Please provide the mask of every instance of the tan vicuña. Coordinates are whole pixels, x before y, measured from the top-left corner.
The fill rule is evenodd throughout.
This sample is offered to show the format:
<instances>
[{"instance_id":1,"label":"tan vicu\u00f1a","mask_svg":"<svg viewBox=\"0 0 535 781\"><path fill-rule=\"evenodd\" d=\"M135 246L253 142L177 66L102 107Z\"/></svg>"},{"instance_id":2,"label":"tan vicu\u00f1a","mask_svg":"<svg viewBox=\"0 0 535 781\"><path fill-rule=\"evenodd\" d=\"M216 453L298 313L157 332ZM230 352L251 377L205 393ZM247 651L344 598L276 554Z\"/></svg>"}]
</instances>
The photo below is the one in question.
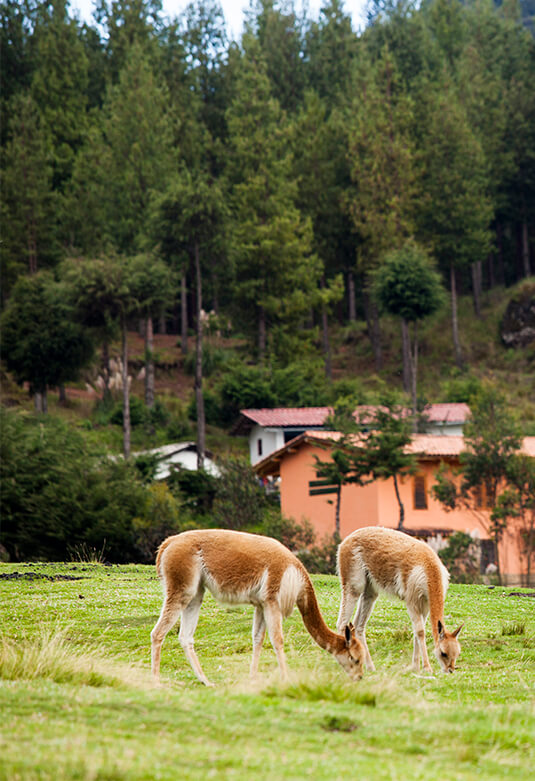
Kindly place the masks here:
<instances>
[{"instance_id":1,"label":"tan vicu\u00f1a","mask_svg":"<svg viewBox=\"0 0 535 781\"><path fill-rule=\"evenodd\" d=\"M253 632L253 651L250 671L252 676L257 674L260 652L267 627L283 680L288 676L283 646L282 619L290 614L296 603L306 628L318 645L332 654L352 679L361 678L364 650L350 625L343 627L343 633L337 634L328 628L321 614L310 578L303 564L282 544L269 537L228 530L209 529L189 531L167 538L158 549L156 565L164 586L164 600L160 617L151 634L152 670L155 679L159 680L161 647L166 634L181 616L179 640L197 678L206 685L211 685L203 671L194 649L194 635L205 589L209 590L217 600L226 603L248 603L254 605Z\"/></svg>"},{"instance_id":2,"label":"tan vicu\u00f1a","mask_svg":"<svg viewBox=\"0 0 535 781\"><path fill-rule=\"evenodd\" d=\"M350 621L358 599L358 605L354 623L356 635L364 645L366 668L375 670L366 641L365 627L376 600L381 591L404 600L413 625L414 639L412 667L416 671L420 670L420 655L425 673L432 673L425 642L425 622L429 614L437 659L444 672L453 672L460 652L460 645L457 638L462 625L452 633L446 631L444 623L444 601L449 581L449 573L431 547L424 542L413 538L401 531L379 527L365 527L355 531L343 540L338 549L337 559L342 591L340 608L337 626L341 627Z\"/></svg>"}]
</instances>

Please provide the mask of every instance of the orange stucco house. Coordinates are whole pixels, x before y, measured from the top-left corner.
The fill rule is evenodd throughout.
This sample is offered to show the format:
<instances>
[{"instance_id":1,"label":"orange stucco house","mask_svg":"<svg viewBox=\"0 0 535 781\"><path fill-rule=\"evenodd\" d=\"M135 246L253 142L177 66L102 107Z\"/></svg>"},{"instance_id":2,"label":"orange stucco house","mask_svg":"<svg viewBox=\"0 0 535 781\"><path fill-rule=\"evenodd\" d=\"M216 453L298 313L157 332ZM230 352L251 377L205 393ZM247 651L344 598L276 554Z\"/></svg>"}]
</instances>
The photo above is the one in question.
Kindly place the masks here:
<instances>
[{"instance_id":1,"label":"orange stucco house","mask_svg":"<svg viewBox=\"0 0 535 781\"><path fill-rule=\"evenodd\" d=\"M432 434L417 434L412 437L411 450L417 455L418 472L399 481L400 494L405 510L405 530L426 540L437 549L443 546L447 537L456 531L464 531L480 542L480 569L483 574L493 562L494 553L485 522L488 517L483 505L477 515L467 510L446 511L430 492L437 470L443 462L453 467L458 466L460 453L464 448L463 436ZM323 461L328 460L329 442L338 433L322 430L306 431L256 463L253 468L259 477L277 481L280 489L281 510L284 515L298 521L309 519L319 539L335 532L335 496L318 488L314 454ZM364 486L344 485L341 492L340 531L342 538L357 528L370 525L376 525L395 528L398 524L399 510L393 480L376 481ZM513 528L504 534L500 547L500 563L504 582L517 585L524 582L525 558L520 555L521 545L518 531ZM523 444L523 451L535 458L535 437L526 437Z\"/></svg>"}]
</instances>

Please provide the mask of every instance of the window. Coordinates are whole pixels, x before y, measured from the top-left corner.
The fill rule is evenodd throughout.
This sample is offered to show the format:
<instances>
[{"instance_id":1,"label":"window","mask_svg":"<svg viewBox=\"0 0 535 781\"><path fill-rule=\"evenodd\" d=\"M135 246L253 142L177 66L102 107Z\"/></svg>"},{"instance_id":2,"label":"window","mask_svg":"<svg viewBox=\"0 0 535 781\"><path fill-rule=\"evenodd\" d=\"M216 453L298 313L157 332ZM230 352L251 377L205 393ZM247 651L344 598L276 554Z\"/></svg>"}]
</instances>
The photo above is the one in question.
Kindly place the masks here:
<instances>
[{"instance_id":1,"label":"window","mask_svg":"<svg viewBox=\"0 0 535 781\"><path fill-rule=\"evenodd\" d=\"M473 493L476 508L484 510L490 509L489 498L492 494L492 487L490 483L486 483L475 487L474 486Z\"/></svg>"},{"instance_id":2,"label":"window","mask_svg":"<svg viewBox=\"0 0 535 781\"><path fill-rule=\"evenodd\" d=\"M428 509L427 501L426 484L425 475L416 475L414 478L414 509Z\"/></svg>"},{"instance_id":3,"label":"window","mask_svg":"<svg viewBox=\"0 0 535 781\"><path fill-rule=\"evenodd\" d=\"M258 456L262 456L263 452L262 439L259 438L257 441L257 452Z\"/></svg>"}]
</instances>

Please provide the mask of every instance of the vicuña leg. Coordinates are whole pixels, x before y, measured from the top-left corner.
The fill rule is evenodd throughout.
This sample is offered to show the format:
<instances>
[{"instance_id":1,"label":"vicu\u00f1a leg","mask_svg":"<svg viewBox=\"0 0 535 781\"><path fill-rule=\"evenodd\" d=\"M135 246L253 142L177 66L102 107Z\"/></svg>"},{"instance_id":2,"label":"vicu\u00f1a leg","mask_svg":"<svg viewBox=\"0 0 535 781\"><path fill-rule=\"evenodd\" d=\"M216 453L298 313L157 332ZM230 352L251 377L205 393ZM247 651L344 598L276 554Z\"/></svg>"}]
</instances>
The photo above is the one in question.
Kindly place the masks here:
<instances>
[{"instance_id":1,"label":"vicu\u00f1a leg","mask_svg":"<svg viewBox=\"0 0 535 781\"><path fill-rule=\"evenodd\" d=\"M199 681L208 686L213 686L207 678L202 669L194 648L194 635L197 625L204 593L204 591L201 587L182 612L181 617L181 622L179 634L179 641L190 664L195 674Z\"/></svg>"},{"instance_id":2,"label":"vicu\u00f1a leg","mask_svg":"<svg viewBox=\"0 0 535 781\"><path fill-rule=\"evenodd\" d=\"M419 672L420 668L420 656L422 659L424 672L432 674L432 669L429 661L425 639L425 628L426 616L408 608L408 610L413 626L414 638L412 667L415 672Z\"/></svg>"},{"instance_id":3,"label":"vicu\u00f1a leg","mask_svg":"<svg viewBox=\"0 0 535 781\"><path fill-rule=\"evenodd\" d=\"M278 604L272 602L264 603L264 617L267 627L270 639L276 654L282 680L288 679L288 670L283 646L282 615Z\"/></svg>"},{"instance_id":4,"label":"vicu\u00f1a leg","mask_svg":"<svg viewBox=\"0 0 535 781\"><path fill-rule=\"evenodd\" d=\"M378 595L368 581L364 590L359 599L355 621L355 634L362 643L365 651L365 661L367 669L371 671L375 671L375 666L372 660L367 644L365 632L365 628L374 606L377 599Z\"/></svg>"},{"instance_id":5,"label":"vicu\u00f1a leg","mask_svg":"<svg viewBox=\"0 0 535 781\"><path fill-rule=\"evenodd\" d=\"M251 677L255 677L258 671L259 661L260 654L264 639L266 630L266 624L263 610L261 606L255 606L252 633L253 651L250 671Z\"/></svg>"},{"instance_id":6,"label":"vicu\u00f1a leg","mask_svg":"<svg viewBox=\"0 0 535 781\"><path fill-rule=\"evenodd\" d=\"M348 584L342 587L341 603L337 623L337 632L339 633L343 632L344 627L350 623L358 599L361 594Z\"/></svg>"},{"instance_id":7,"label":"vicu\u00f1a leg","mask_svg":"<svg viewBox=\"0 0 535 781\"><path fill-rule=\"evenodd\" d=\"M182 600L177 598L171 599L166 598L162 607L161 613L158 621L151 632L151 666L154 679L159 683L161 649L162 644L167 634L177 621L184 606Z\"/></svg>"}]
</instances>

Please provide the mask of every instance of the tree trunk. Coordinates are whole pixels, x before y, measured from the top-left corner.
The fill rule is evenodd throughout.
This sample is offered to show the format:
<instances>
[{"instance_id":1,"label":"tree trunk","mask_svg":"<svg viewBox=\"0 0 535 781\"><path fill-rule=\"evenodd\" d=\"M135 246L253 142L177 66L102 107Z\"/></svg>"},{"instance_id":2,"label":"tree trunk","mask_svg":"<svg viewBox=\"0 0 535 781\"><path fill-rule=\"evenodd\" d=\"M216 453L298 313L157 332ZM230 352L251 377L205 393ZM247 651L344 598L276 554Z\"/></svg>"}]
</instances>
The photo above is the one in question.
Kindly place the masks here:
<instances>
[{"instance_id":1,"label":"tree trunk","mask_svg":"<svg viewBox=\"0 0 535 781\"><path fill-rule=\"evenodd\" d=\"M202 322L201 318L202 300L202 285L200 264L199 249L197 241L195 247L196 300L196 353L195 376L195 392L197 412L197 468L200 470L204 468L205 450L205 439L206 435L205 426L205 419L204 400L202 388L202 347Z\"/></svg>"},{"instance_id":2,"label":"tree trunk","mask_svg":"<svg viewBox=\"0 0 535 781\"><path fill-rule=\"evenodd\" d=\"M410 338L408 322L403 317L401 321L402 339L402 356L403 366L402 370L403 382L403 389L408 395L411 391L412 387L411 347L410 349Z\"/></svg>"},{"instance_id":3,"label":"tree trunk","mask_svg":"<svg viewBox=\"0 0 535 781\"><path fill-rule=\"evenodd\" d=\"M463 362L459 337L458 326L457 301L456 282L456 277L454 265L451 263L450 268L451 304L452 310L452 331L456 365L459 369L463 370Z\"/></svg>"},{"instance_id":4,"label":"tree trunk","mask_svg":"<svg viewBox=\"0 0 535 781\"><path fill-rule=\"evenodd\" d=\"M188 353L188 319L187 296L187 287L186 272L183 271L181 279L181 349L184 356Z\"/></svg>"},{"instance_id":5,"label":"tree trunk","mask_svg":"<svg viewBox=\"0 0 535 781\"><path fill-rule=\"evenodd\" d=\"M106 402L111 396L110 386L109 365L109 345L107 339L105 339L102 346L101 368L103 383L103 393L102 400Z\"/></svg>"},{"instance_id":6,"label":"tree trunk","mask_svg":"<svg viewBox=\"0 0 535 781\"><path fill-rule=\"evenodd\" d=\"M350 322L356 322L356 311L355 288L355 279L353 271L349 271L347 276L347 280L348 304L348 318Z\"/></svg>"},{"instance_id":7,"label":"tree trunk","mask_svg":"<svg viewBox=\"0 0 535 781\"><path fill-rule=\"evenodd\" d=\"M528 224L526 218L524 218L522 224L522 259L523 271L524 277L529 277L531 274L530 262L529 243Z\"/></svg>"},{"instance_id":8,"label":"tree trunk","mask_svg":"<svg viewBox=\"0 0 535 781\"><path fill-rule=\"evenodd\" d=\"M58 387L58 399L59 403L61 406L65 406L67 402L66 391L65 385L61 383Z\"/></svg>"},{"instance_id":9,"label":"tree trunk","mask_svg":"<svg viewBox=\"0 0 535 781\"><path fill-rule=\"evenodd\" d=\"M265 311L263 307L259 307L258 314L258 353L259 361L263 361L265 356L266 350L266 324Z\"/></svg>"},{"instance_id":10,"label":"tree trunk","mask_svg":"<svg viewBox=\"0 0 535 781\"><path fill-rule=\"evenodd\" d=\"M474 311L477 318L481 318L481 307L482 285L482 261L477 261L471 264L472 288Z\"/></svg>"},{"instance_id":11,"label":"tree trunk","mask_svg":"<svg viewBox=\"0 0 535 781\"><path fill-rule=\"evenodd\" d=\"M394 474L393 477L395 492L399 507L399 513L398 530L403 530L404 526L404 519L405 515L404 510L404 506L401 500L397 479L397 475Z\"/></svg>"},{"instance_id":12,"label":"tree trunk","mask_svg":"<svg viewBox=\"0 0 535 781\"><path fill-rule=\"evenodd\" d=\"M47 390L45 385L45 388L40 391L36 391L34 394L34 403L35 411L40 414L48 414Z\"/></svg>"},{"instance_id":13,"label":"tree trunk","mask_svg":"<svg viewBox=\"0 0 535 781\"><path fill-rule=\"evenodd\" d=\"M131 432L130 411L129 394L128 371L128 352L127 333L126 316L123 315L122 322L122 372L123 394L123 451L125 459L130 458L131 440Z\"/></svg>"},{"instance_id":14,"label":"tree trunk","mask_svg":"<svg viewBox=\"0 0 535 781\"><path fill-rule=\"evenodd\" d=\"M503 229L502 224L498 221L496 228L497 250L497 266L496 281L498 285L505 285L505 274L503 242Z\"/></svg>"},{"instance_id":15,"label":"tree trunk","mask_svg":"<svg viewBox=\"0 0 535 781\"><path fill-rule=\"evenodd\" d=\"M413 431L416 432L417 426L417 384L418 362L418 340L417 321L414 322L413 351L411 361L411 390L412 400L413 422Z\"/></svg>"},{"instance_id":16,"label":"tree trunk","mask_svg":"<svg viewBox=\"0 0 535 781\"><path fill-rule=\"evenodd\" d=\"M335 540L340 540L340 523L341 501L341 492L342 486L338 485L336 497L335 522L335 529L334 536Z\"/></svg>"},{"instance_id":17,"label":"tree trunk","mask_svg":"<svg viewBox=\"0 0 535 781\"><path fill-rule=\"evenodd\" d=\"M375 360L375 367L377 371L383 370L383 362L380 326L377 308L375 302L371 301L366 290L363 294L363 299L369 336Z\"/></svg>"},{"instance_id":18,"label":"tree trunk","mask_svg":"<svg viewBox=\"0 0 535 781\"><path fill-rule=\"evenodd\" d=\"M325 374L328 380L332 382L332 367L330 343L329 339L328 318L327 308L323 305L321 314L322 322L322 343L324 358Z\"/></svg>"},{"instance_id":19,"label":"tree trunk","mask_svg":"<svg viewBox=\"0 0 535 781\"><path fill-rule=\"evenodd\" d=\"M145 323L145 402L147 407L151 409L154 405L155 395L155 380L154 357L153 350L154 346L153 333L153 322L152 317L147 317Z\"/></svg>"},{"instance_id":20,"label":"tree trunk","mask_svg":"<svg viewBox=\"0 0 535 781\"><path fill-rule=\"evenodd\" d=\"M496 283L495 275L494 260L495 262L494 253L490 252L488 256L488 284L490 289L493 289Z\"/></svg>"}]
</instances>

